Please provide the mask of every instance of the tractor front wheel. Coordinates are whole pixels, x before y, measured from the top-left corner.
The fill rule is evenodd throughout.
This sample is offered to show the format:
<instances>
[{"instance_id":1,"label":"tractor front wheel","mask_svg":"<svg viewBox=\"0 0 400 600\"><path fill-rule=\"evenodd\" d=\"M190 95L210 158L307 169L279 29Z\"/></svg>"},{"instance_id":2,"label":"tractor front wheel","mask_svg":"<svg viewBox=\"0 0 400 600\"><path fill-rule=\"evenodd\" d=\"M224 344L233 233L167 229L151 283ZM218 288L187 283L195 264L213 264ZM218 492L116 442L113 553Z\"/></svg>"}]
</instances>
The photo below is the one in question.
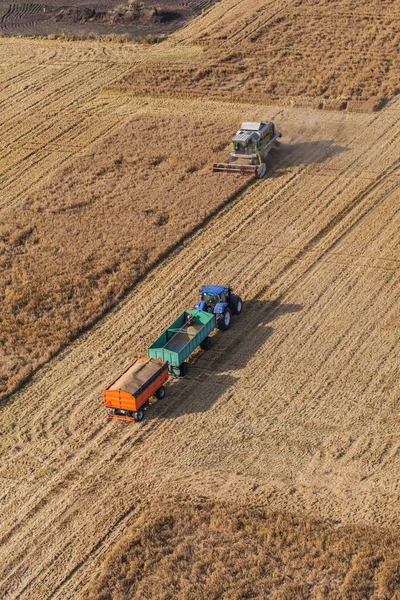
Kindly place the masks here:
<instances>
[{"instance_id":1,"label":"tractor front wheel","mask_svg":"<svg viewBox=\"0 0 400 600\"><path fill-rule=\"evenodd\" d=\"M231 308L234 315L239 315L242 311L243 304L242 300L239 296L235 295L232 295L231 300Z\"/></svg>"},{"instance_id":2,"label":"tractor front wheel","mask_svg":"<svg viewBox=\"0 0 400 600\"><path fill-rule=\"evenodd\" d=\"M232 312L230 308L226 307L223 313L218 315L217 314L216 321L217 326L220 330L224 331L228 330L231 324L232 316Z\"/></svg>"}]
</instances>

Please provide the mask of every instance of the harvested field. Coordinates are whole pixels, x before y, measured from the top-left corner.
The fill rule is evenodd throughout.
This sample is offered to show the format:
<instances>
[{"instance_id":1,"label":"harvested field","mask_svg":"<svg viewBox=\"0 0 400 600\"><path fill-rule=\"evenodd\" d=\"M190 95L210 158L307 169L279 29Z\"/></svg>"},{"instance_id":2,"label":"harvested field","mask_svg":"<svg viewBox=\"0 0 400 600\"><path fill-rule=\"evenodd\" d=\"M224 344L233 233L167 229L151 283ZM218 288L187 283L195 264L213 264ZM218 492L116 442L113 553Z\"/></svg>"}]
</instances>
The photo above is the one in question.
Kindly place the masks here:
<instances>
[{"instance_id":1,"label":"harvested field","mask_svg":"<svg viewBox=\"0 0 400 600\"><path fill-rule=\"evenodd\" d=\"M246 568L257 552L260 562L253 565L255 581L267 567L272 578L271 598L384 599L398 596L398 530L400 523L400 437L398 424L399 262L399 98L394 98L373 114L249 102L251 96L233 101L218 79L221 98L160 86L142 90L140 65L145 62L150 82L153 68L182 72L210 56L202 27L226 30L227 17L239 9L238 2L226 0L166 43L151 48L142 45L0 39L0 94L4 122L0 133L1 213L4 309L2 317L4 360L31 369L42 361L49 343L59 348L81 328L89 329L68 344L0 406L0 472L2 515L0 526L0 597L10 600L65 600L105 593L114 600L122 588L138 584L129 573L132 543L153 544L155 575L181 557L182 580L164 579L163 592L188 584L195 598L220 590L222 578L232 582L231 597L244 591L234 573L237 562ZM102 388L150 344L169 323L196 300L200 283L229 283L244 297L244 310L227 332L215 332L210 352L197 351L190 359L188 377L168 382L166 399L150 403L143 424L108 421L102 403ZM242 120L273 119L284 135L279 150L267 158L268 177L246 184L244 179L209 174L208 162L225 154L228 140ZM213 543L199 559L198 570L186 577L188 546L205 534ZM156 597L160 588L147 561L138 595ZM166 153L157 146L171 129L185 132ZM103 583L113 561L125 564L120 578ZM213 579L200 574L214 558L219 560ZM287 573L272 563L270 548L279 561L287 563ZM223 551L232 538L231 564ZM249 530L234 527L246 516ZM181 154L193 151L196 156L183 163ZM143 133L151 143L139 150ZM392 66L381 85L390 85ZM156 260L174 238L171 250ZM140 234L131 239L134 225Z\"/></svg>"},{"instance_id":2,"label":"harvested field","mask_svg":"<svg viewBox=\"0 0 400 600\"><path fill-rule=\"evenodd\" d=\"M74 156L86 151L87 146L125 122L123 108L126 98L101 94L102 88L123 74L135 70L142 61L159 61L161 56L165 62L177 60L192 60L198 53L196 49L178 50L166 47L161 54L158 48L143 48L137 45L100 44L96 42L77 42L73 44L67 42L35 41L24 39L0 39L1 60L0 69L0 95L1 117L0 146L1 190L0 207L14 206L23 201L36 184L42 184L57 169Z\"/></svg>"},{"instance_id":3,"label":"harvested field","mask_svg":"<svg viewBox=\"0 0 400 600\"><path fill-rule=\"evenodd\" d=\"M0 526L1 594L13 598L75 598L98 571L106 554L151 503L178 496L262 506L271 510L310 514L319 519L344 524L366 523L387 528L399 527L400 473L397 416L398 384L396 308L399 299L398 270L398 103L393 103L378 115L356 115L299 109L283 110L278 119L291 140L277 165L271 164L268 178L253 185L217 215L187 243L157 267L107 317L65 350L1 408L1 463L3 520ZM200 282L225 280L228 272L233 287L241 292L246 303L242 317L236 319L230 331L216 334L211 352L192 356L187 379L169 383L166 400L152 404L142 426L107 422L101 400L102 385L145 348L173 317L189 305ZM231 105L233 121L244 107ZM217 116L218 103L210 103Z\"/></svg>"},{"instance_id":4,"label":"harvested field","mask_svg":"<svg viewBox=\"0 0 400 600\"><path fill-rule=\"evenodd\" d=\"M399 82L400 2L388 0L352 1L334 0L271 1L261 0L226 0L217 4L203 16L175 35L175 41L181 44L202 45L204 52L200 65L193 64L180 67L140 69L139 86L137 77L124 76L120 83L121 89L132 89L137 93L166 93L223 97L242 101L307 105L328 109L373 110L400 91Z\"/></svg>"},{"instance_id":5,"label":"harvested field","mask_svg":"<svg viewBox=\"0 0 400 600\"><path fill-rule=\"evenodd\" d=\"M0 336L3 342L0 355L0 399L14 390L29 374L116 303L142 274L165 253L216 209L244 183L242 179L225 177L210 195L214 180L210 165L222 156L219 148L224 146L231 133L229 126L187 115L183 118L177 115L172 118L141 115L130 119L126 125L92 147L89 154L81 154L44 186L21 203L16 216L14 208L3 212L0 228L0 262L5 284L1 296Z\"/></svg>"},{"instance_id":6,"label":"harvested field","mask_svg":"<svg viewBox=\"0 0 400 600\"><path fill-rule=\"evenodd\" d=\"M99 575L82 594L82 600L144 600L149 598L185 600L191 598L198 600L221 599L240 600L244 598L285 600L300 599L330 599L399 598L400 580L399 536L369 527L338 527L313 519L231 505L220 505L204 501L200 503L167 503L146 512L139 518L134 528L109 555Z\"/></svg>"}]
</instances>

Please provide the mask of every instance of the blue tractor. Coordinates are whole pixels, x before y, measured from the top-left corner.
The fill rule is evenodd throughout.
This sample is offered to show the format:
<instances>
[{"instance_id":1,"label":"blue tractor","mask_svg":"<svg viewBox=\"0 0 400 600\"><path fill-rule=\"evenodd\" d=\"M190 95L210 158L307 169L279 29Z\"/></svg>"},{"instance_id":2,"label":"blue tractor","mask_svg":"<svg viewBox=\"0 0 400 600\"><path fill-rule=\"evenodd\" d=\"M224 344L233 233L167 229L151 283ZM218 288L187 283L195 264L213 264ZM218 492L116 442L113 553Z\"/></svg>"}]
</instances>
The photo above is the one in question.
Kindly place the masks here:
<instances>
[{"instance_id":1,"label":"blue tractor","mask_svg":"<svg viewBox=\"0 0 400 600\"><path fill-rule=\"evenodd\" d=\"M237 315L241 313L243 304L242 299L237 295L233 294L230 287L211 285L200 287L200 292L199 299L194 308L198 310L202 310L216 315L216 326L221 330L227 330L231 326L232 314Z\"/></svg>"}]
</instances>

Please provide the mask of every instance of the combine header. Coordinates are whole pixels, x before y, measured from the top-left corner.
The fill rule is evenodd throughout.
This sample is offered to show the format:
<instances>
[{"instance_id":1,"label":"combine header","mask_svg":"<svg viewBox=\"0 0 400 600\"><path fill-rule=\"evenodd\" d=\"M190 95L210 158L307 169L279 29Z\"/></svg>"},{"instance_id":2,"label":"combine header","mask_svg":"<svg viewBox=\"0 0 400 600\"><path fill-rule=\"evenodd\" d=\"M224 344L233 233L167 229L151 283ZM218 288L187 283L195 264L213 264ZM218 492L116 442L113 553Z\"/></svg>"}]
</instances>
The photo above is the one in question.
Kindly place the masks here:
<instances>
[{"instance_id":1,"label":"combine header","mask_svg":"<svg viewBox=\"0 0 400 600\"><path fill-rule=\"evenodd\" d=\"M238 173L242 175L252 175L261 179L266 174L266 166L264 161L270 149L282 134L275 131L275 127L273 122L244 122L232 141L231 146L231 152L227 163L214 163L213 168L213 172L217 172Z\"/></svg>"}]
</instances>

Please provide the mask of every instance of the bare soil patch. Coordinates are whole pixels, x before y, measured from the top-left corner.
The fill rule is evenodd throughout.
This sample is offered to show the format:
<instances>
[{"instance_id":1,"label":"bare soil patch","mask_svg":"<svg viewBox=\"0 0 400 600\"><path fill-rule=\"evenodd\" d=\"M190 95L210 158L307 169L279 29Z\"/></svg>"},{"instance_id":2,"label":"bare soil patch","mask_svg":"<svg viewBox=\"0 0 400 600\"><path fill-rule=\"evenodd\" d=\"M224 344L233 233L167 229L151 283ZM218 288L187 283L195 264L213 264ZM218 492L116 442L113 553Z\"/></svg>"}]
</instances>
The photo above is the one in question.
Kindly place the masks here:
<instances>
[{"instance_id":1,"label":"bare soil patch","mask_svg":"<svg viewBox=\"0 0 400 600\"><path fill-rule=\"evenodd\" d=\"M188 23L194 17L199 14L204 6L209 3L205 0L171 0L156 2L149 0L132 0L125 2L118 0L101 0L97 2L81 0L50 0L45 3L19 3L0 2L0 33L12 35L28 34L33 35L56 35L92 37L114 34L122 35L124 39L140 38L156 41Z\"/></svg>"},{"instance_id":2,"label":"bare soil patch","mask_svg":"<svg viewBox=\"0 0 400 600\"><path fill-rule=\"evenodd\" d=\"M259 0L228 0L213 6L207 14L175 36L180 43L202 45L205 51L200 66L143 69L139 78L123 77L121 87L151 94L157 92L226 97L243 101L263 101L267 103L296 104L303 103L317 108L361 110L375 110L400 91L398 78L400 33L399 22L400 1L374 0L350 2L323 0L308 0L283 2Z\"/></svg>"},{"instance_id":3,"label":"bare soil patch","mask_svg":"<svg viewBox=\"0 0 400 600\"><path fill-rule=\"evenodd\" d=\"M371 527L336 527L330 523L303 516L208 502L192 503L174 502L151 508L143 513L135 525L109 554L102 566L100 573L81 594L82 600L106 600L185 599L208 600L213 599L240 600L244 598L285 600L300 599L361 600L391 598L399 598L400 577L399 538L398 532L377 530Z\"/></svg>"},{"instance_id":4,"label":"bare soil patch","mask_svg":"<svg viewBox=\"0 0 400 600\"><path fill-rule=\"evenodd\" d=\"M2 341L0 359L0 393L3 398L62 346L95 321L102 313L113 305L151 264L226 200L244 181L239 178L222 178L216 187L211 168L212 162L224 156L222 149L232 134L228 126L210 122L173 118L139 117L95 145L89 153L74 160L36 193L28 197L17 212L13 210L5 211L0 227L0 262L4 284L1 291L0 337Z\"/></svg>"}]
</instances>

